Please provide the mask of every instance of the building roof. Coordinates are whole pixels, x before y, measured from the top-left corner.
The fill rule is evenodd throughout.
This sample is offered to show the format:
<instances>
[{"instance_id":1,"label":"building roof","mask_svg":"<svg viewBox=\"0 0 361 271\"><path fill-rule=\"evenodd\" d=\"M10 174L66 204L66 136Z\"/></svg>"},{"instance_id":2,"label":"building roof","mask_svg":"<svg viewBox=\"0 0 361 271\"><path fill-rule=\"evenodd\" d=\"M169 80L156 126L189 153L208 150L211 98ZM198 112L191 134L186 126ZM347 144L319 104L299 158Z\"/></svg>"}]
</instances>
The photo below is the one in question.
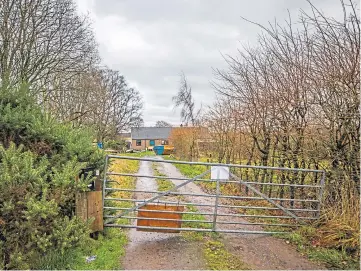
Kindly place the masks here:
<instances>
[{"instance_id":1,"label":"building roof","mask_svg":"<svg viewBox=\"0 0 361 271\"><path fill-rule=\"evenodd\" d=\"M159 139L167 139L169 138L172 127L139 127L137 128L132 128L131 131L131 135L132 139L148 139L152 140Z\"/></svg>"}]
</instances>

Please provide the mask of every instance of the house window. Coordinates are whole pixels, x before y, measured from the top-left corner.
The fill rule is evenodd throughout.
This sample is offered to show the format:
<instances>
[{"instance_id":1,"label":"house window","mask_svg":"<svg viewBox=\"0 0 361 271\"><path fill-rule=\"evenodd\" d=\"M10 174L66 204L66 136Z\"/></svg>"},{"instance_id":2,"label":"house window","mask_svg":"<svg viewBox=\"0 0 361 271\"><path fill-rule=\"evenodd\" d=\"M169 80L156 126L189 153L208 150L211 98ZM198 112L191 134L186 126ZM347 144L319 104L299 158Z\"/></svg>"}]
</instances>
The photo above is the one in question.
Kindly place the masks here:
<instances>
[{"instance_id":1,"label":"house window","mask_svg":"<svg viewBox=\"0 0 361 271\"><path fill-rule=\"evenodd\" d=\"M141 140L136 140L136 146L141 146Z\"/></svg>"},{"instance_id":2,"label":"house window","mask_svg":"<svg viewBox=\"0 0 361 271\"><path fill-rule=\"evenodd\" d=\"M168 140L162 140L161 143L161 145L168 145Z\"/></svg>"}]
</instances>

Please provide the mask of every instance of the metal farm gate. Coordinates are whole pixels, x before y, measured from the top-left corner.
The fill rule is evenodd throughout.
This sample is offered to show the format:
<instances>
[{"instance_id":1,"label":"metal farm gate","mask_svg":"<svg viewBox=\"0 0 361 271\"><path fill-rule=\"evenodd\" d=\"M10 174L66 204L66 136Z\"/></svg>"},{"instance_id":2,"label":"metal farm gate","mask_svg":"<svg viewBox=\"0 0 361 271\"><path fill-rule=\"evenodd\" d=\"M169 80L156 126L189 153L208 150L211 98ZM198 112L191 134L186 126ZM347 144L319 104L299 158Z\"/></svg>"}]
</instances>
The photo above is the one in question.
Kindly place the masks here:
<instances>
[{"instance_id":1,"label":"metal farm gate","mask_svg":"<svg viewBox=\"0 0 361 271\"><path fill-rule=\"evenodd\" d=\"M178 161L108 155L106 158L105 175L103 183L103 201L104 227L135 228L140 231L177 232L186 231L239 233L262 234L284 233L294 228L319 218L321 202L325 179L325 172L320 170L300 169L230 164L207 163ZM137 160L140 164L139 173L116 172L109 170L114 160ZM187 171L193 168L197 175L192 178L188 178L182 175L175 167L187 167ZM166 184L167 190L161 191L162 184Z\"/></svg>"}]
</instances>

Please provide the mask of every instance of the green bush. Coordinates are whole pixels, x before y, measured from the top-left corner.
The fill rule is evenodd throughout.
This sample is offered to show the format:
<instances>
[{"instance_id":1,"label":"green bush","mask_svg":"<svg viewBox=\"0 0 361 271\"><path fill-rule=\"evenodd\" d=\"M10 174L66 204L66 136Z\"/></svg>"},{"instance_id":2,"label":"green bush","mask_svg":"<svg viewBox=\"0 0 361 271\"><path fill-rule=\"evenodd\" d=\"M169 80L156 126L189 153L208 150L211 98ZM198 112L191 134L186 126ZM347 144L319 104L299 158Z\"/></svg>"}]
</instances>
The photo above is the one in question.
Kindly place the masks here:
<instances>
[{"instance_id":1,"label":"green bush","mask_svg":"<svg viewBox=\"0 0 361 271\"><path fill-rule=\"evenodd\" d=\"M118 141L116 140L109 140L105 142L104 147L107 149L111 149L120 151L124 149L125 149L126 146L126 142L123 140Z\"/></svg>"},{"instance_id":2,"label":"green bush","mask_svg":"<svg viewBox=\"0 0 361 271\"><path fill-rule=\"evenodd\" d=\"M92 135L85 129L73 129L70 124L61 124L48 114L44 113L35 103L25 88L18 90L8 91L2 90L0 97L0 269L22 269L31 268L36 258L41 257L53 251L58 251L62 253L68 249L85 241L89 235L88 225L75 217L75 194L80 191L85 191L92 177L78 178L81 168L92 167L100 168L103 162L103 153L92 145Z\"/></svg>"},{"instance_id":3,"label":"green bush","mask_svg":"<svg viewBox=\"0 0 361 271\"><path fill-rule=\"evenodd\" d=\"M29 150L41 156L45 155L51 160L51 164L59 165L69 160L74 158L80 162L86 162L88 166L100 167L102 160L101 158L103 154L92 146L92 135L90 131L84 127L77 129L72 128L70 123L66 124L60 123L51 116L43 112L40 107L36 106L34 100L27 91L25 87L11 92L5 91L1 91L0 100L0 141L6 148L9 147L10 142L14 142L16 146L23 145L25 150Z\"/></svg>"}]
</instances>

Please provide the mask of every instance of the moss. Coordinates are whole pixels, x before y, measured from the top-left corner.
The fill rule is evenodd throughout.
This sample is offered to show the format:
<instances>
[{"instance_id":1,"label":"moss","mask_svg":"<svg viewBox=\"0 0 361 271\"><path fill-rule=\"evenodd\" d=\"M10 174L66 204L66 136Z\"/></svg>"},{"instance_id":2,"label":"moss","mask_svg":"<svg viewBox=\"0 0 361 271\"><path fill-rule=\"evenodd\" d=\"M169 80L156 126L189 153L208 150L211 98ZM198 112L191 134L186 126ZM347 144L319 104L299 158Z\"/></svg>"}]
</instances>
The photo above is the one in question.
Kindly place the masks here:
<instances>
[{"instance_id":1,"label":"moss","mask_svg":"<svg viewBox=\"0 0 361 271\"><path fill-rule=\"evenodd\" d=\"M252 269L241 260L240 260L238 256L234 255L227 251L227 250L222 242L215 240L210 240L205 243L204 248L204 253L205 259L207 263L207 267L212 270L247 270Z\"/></svg>"}]
</instances>

